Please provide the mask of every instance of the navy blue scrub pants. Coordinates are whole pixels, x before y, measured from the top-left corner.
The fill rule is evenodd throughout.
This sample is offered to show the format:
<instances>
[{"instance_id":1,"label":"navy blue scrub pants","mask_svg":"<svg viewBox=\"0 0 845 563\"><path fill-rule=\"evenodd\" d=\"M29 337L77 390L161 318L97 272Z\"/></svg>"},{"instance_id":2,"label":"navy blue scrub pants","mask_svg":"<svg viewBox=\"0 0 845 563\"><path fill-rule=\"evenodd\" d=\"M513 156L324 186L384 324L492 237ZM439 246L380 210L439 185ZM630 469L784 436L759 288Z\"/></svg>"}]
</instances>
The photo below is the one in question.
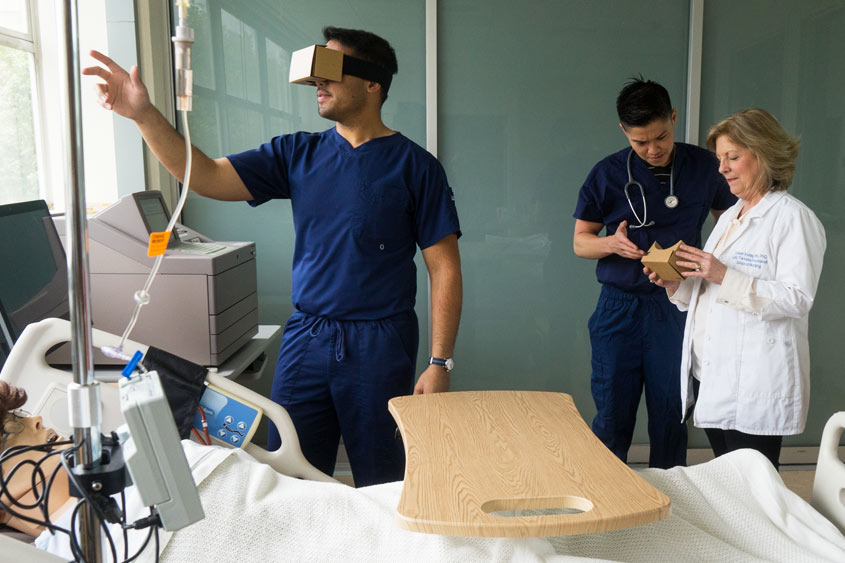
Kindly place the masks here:
<instances>
[{"instance_id":1,"label":"navy blue scrub pants","mask_svg":"<svg viewBox=\"0 0 845 563\"><path fill-rule=\"evenodd\" d=\"M597 411L592 428L597 437L622 461L626 461L633 434L640 398L645 388L650 446L649 467L665 468L686 464L687 427L681 423L680 366L685 316L667 298L663 292L653 295L631 294L608 286L603 286L597 307L589 322L592 351L592 369L591 388Z\"/></svg>"},{"instance_id":2,"label":"navy blue scrub pants","mask_svg":"<svg viewBox=\"0 0 845 563\"><path fill-rule=\"evenodd\" d=\"M413 390L419 329L415 313L411 311L380 320L366 321L340 321L295 311L286 324L270 397L287 410L297 431L303 453L314 466L329 475L334 473L339 441L342 436L357 487L402 480L404 472L404 449L394 420L388 410L388 400L396 396L412 394ZM277 450L282 440L273 424L269 428L268 451Z\"/></svg>"}]
</instances>

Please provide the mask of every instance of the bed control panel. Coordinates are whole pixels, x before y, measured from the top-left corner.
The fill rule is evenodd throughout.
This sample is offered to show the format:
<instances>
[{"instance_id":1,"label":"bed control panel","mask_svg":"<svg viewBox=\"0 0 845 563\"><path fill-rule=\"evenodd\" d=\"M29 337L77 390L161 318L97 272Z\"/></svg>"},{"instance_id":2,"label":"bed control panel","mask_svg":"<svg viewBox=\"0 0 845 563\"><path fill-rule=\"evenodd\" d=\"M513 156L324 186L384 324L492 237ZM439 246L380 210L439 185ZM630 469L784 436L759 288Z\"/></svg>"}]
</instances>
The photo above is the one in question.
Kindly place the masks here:
<instances>
[{"instance_id":1,"label":"bed control panel","mask_svg":"<svg viewBox=\"0 0 845 563\"><path fill-rule=\"evenodd\" d=\"M242 448L251 441L263 414L263 409L212 385L207 385L194 418L194 439L202 442L238 448ZM207 428L202 424L204 415Z\"/></svg>"}]
</instances>

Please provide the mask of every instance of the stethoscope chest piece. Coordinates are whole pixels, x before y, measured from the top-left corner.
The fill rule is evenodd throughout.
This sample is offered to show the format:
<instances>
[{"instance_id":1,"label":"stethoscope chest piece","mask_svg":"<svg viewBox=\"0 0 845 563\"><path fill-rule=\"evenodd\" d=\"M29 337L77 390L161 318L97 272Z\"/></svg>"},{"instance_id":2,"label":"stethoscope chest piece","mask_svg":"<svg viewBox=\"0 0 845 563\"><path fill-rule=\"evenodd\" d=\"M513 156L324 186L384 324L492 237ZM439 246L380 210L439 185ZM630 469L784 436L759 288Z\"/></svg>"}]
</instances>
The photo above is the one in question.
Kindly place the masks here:
<instances>
[{"instance_id":1,"label":"stethoscope chest piece","mask_svg":"<svg viewBox=\"0 0 845 563\"><path fill-rule=\"evenodd\" d=\"M667 208L672 209L676 208L678 206L679 200L677 196L673 195L669 195L664 199L664 203Z\"/></svg>"}]
</instances>

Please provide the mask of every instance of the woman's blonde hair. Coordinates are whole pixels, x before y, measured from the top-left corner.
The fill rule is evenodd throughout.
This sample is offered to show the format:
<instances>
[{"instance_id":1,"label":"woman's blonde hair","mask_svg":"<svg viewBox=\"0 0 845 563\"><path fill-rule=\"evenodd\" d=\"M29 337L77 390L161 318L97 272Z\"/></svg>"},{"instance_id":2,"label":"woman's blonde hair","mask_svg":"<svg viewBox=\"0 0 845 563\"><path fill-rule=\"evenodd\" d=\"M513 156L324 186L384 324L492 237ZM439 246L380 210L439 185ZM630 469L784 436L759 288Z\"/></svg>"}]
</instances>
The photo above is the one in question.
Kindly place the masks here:
<instances>
[{"instance_id":1,"label":"woman's blonde hair","mask_svg":"<svg viewBox=\"0 0 845 563\"><path fill-rule=\"evenodd\" d=\"M741 111L719 122L710 129L707 136L707 145L714 153L717 139L722 136L727 136L732 142L750 150L757 159L760 171L759 188L761 192L786 190L791 184L795 173L795 164L800 143L799 139L788 134L774 116L762 109L754 108Z\"/></svg>"}]
</instances>

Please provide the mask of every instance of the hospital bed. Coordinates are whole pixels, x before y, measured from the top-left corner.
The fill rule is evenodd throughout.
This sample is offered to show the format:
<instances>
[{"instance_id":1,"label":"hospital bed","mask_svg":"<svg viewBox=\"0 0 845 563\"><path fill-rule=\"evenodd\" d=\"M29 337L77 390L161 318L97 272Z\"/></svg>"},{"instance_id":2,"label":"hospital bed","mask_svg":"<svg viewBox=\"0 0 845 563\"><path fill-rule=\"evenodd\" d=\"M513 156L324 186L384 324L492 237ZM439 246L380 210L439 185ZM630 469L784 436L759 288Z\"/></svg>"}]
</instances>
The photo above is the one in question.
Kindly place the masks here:
<instances>
[{"instance_id":1,"label":"hospital bed","mask_svg":"<svg viewBox=\"0 0 845 563\"><path fill-rule=\"evenodd\" d=\"M46 355L52 348L69 340L71 330L69 321L55 318L49 318L27 326L16 343L0 373L0 379L27 390L28 399L22 410L33 416L41 416L44 427L53 428L60 436L72 436L72 430L68 423L67 387L72 381L72 373L48 365ZM277 427L282 438L282 446L271 453L254 443L245 444L244 449L257 460L269 465L281 473L299 478L320 481L335 481L307 462L301 452L298 437L290 417L282 407L260 394L210 371L206 377L206 382L262 409L265 414ZM109 433L124 423L120 408L119 392L116 385L102 384L101 388L102 416L101 432ZM93 328L92 338L96 347L116 346L121 340L115 335ZM125 351L147 353L148 346L128 340L124 345Z\"/></svg>"},{"instance_id":2,"label":"hospital bed","mask_svg":"<svg viewBox=\"0 0 845 563\"><path fill-rule=\"evenodd\" d=\"M396 509L402 487L402 482L357 489L331 483L295 478L305 476L302 459L289 453L231 450L182 442L200 491L206 519L162 538L162 561L208 561L208 553L220 552L240 561L398 561L402 560L445 561L680 561L746 560L787 561L845 561L845 538L836 525L845 530L844 496L845 468L838 456L838 442L845 423L845 413L838 413L825 428L815 486L816 503L831 521L787 489L766 459L752 450L742 450L694 467L639 471L642 478L672 499L672 516L661 521L627 529L583 535L540 538L479 538L432 535L401 530L396 523ZM52 340L52 333L45 328L39 339ZM50 540L43 534L38 543L47 548ZM0 539L3 554L11 540ZM229 381L233 393L240 386ZM33 370L20 363L16 369ZM0 377L9 378L5 368Z\"/></svg>"},{"instance_id":3,"label":"hospital bed","mask_svg":"<svg viewBox=\"0 0 845 563\"><path fill-rule=\"evenodd\" d=\"M0 373L0 379L27 391L27 401L20 409L32 416L41 416L44 427L53 428L60 436L72 436L68 413L67 388L73 381L71 372L48 365L47 356L57 346L70 340L71 330L69 321L56 318L50 318L28 325L17 340ZM208 372L205 379L207 383L226 393L231 397L261 409L264 415L276 425L283 442L277 450L271 452L251 442L241 446L251 457L282 474L318 482L338 483L336 480L313 467L302 454L296 432L290 417L282 407L263 396L214 372ZM0 534L0 561L26 561L34 563L65 560L56 558L21 541L21 533ZM103 383L100 387L102 409L100 430L107 434L125 423L121 413L119 390L116 384ZM116 346L121 342L118 336L92 328L93 345L97 347ZM137 350L145 355L149 347L133 341L126 341L123 348L131 352ZM118 372L113 369L108 369L110 375Z\"/></svg>"}]
</instances>

